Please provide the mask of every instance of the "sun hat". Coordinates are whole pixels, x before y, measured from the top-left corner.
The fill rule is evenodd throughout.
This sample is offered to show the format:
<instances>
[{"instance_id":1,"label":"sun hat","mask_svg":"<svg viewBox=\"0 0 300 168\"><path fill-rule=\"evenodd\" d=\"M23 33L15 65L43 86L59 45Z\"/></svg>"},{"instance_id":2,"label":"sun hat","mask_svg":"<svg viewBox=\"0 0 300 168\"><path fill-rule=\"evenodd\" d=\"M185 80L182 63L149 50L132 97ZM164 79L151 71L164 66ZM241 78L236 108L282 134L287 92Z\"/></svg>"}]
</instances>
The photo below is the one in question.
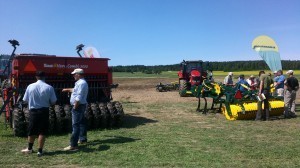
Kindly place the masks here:
<instances>
[{"instance_id":1,"label":"sun hat","mask_svg":"<svg viewBox=\"0 0 300 168\"><path fill-rule=\"evenodd\" d=\"M293 74L293 70L289 70L285 73L288 74Z\"/></svg>"},{"instance_id":2,"label":"sun hat","mask_svg":"<svg viewBox=\"0 0 300 168\"><path fill-rule=\"evenodd\" d=\"M84 74L84 73L83 69L77 68L79 69L74 69L73 73L72 71L71 74Z\"/></svg>"}]
</instances>

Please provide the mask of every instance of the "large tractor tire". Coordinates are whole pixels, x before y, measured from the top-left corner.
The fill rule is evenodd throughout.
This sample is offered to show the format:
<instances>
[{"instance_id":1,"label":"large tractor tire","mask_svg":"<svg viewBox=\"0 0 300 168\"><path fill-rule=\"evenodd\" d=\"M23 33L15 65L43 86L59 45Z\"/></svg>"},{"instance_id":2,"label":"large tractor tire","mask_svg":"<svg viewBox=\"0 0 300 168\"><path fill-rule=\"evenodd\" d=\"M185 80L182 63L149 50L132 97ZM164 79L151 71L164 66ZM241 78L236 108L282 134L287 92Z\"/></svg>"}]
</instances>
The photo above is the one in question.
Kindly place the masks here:
<instances>
[{"instance_id":1,"label":"large tractor tire","mask_svg":"<svg viewBox=\"0 0 300 168\"><path fill-rule=\"evenodd\" d=\"M55 111L53 107L49 107L49 131L48 129L49 133L50 134L54 134L56 131L56 116Z\"/></svg>"},{"instance_id":2,"label":"large tractor tire","mask_svg":"<svg viewBox=\"0 0 300 168\"><path fill-rule=\"evenodd\" d=\"M28 107L24 107L23 110L25 122L25 129L28 130L29 122L29 114L30 116Z\"/></svg>"},{"instance_id":3,"label":"large tractor tire","mask_svg":"<svg viewBox=\"0 0 300 168\"><path fill-rule=\"evenodd\" d=\"M56 133L60 134L64 132L64 127L65 123L64 125L65 121L64 123L65 114L64 109L63 110L62 106L58 105L55 105L54 108L55 113L56 117Z\"/></svg>"},{"instance_id":4,"label":"large tractor tire","mask_svg":"<svg viewBox=\"0 0 300 168\"><path fill-rule=\"evenodd\" d=\"M12 125L13 131L15 136L21 137L26 136L27 132L26 127L25 118L24 114L21 109L17 108L16 107L13 111L12 120Z\"/></svg>"},{"instance_id":5,"label":"large tractor tire","mask_svg":"<svg viewBox=\"0 0 300 168\"><path fill-rule=\"evenodd\" d=\"M116 113L114 114L115 120L115 125L113 126L117 127L120 127L122 124L124 116L124 113L122 105L120 102L116 101L115 103L114 101L114 106L116 110Z\"/></svg>"},{"instance_id":6,"label":"large tractor tire","mask_svg":"<svg viewBox=\"0 0 300 168\"><path fill-rule=\"evenodd\" d=\"M93 114L94 118L93 122L93 126L96 130L97 129L100 127L101 119L101 115L100 110L97 104L95 103L91 103L91 110Z\"/></svg>"},{"instance_id":7,"label":"large tractor tire","mask_svg":"<svg viewBox=\"0 0 300 168\"><path fill-rule=\"evenodd\" d=\"M185 97L186 96L187 84L186 80L182 79L179 81L179 91L180 97Z\"/></svg>"},{"instance_id":8,"label":"large tractor tire","mask_svg":"<svg viewBox=\"0 0 300 168\"><path fill-rule=\"evenodd\" d=\"M72 119L71 106L67 104L65 106L64 104L65 119L65 131L67 132L71 132L72 130Z\"/></svg>"},{"instance_id":9,"label":"large tractor tire","mask_svg":"<svg viewBox=\"0 0 300 168\"><path fill-rule=\"evenodd\" d=\"M102 128L107 128L108 126L109 120L109 116L110 118L109 113L107 107L105 103L99 103L99 107L101 115L101 119L100 126Z\"/></svg>"},{"instance_id":10,"label":"large tractor tire","mask_svg":"<svg viewBox=\"0 0 300 168\"><path fill-rule=\"evenodd\" d=\"M115 123L115 118L116 120L115 114L117 114L117 111L114 106L113 102L108 102L107 105L107 109L109 113L109 117L110 115L109 120L109 124L108 122L109 126L110 127L114 127Z\"/></svg>"},{"instance_id":11,"label":"large tractor tire","mask_svg":"<svg viewBox=\"0 0 300 168\"><path fill-rule=\"evenodd\" d=\"M118 112L118 116L119 115L123 117L124 115L124 111L121 103L117 101L115 103L115 108L116 108Z\"/></svg>"},{"instance_id":12,"label":"large tractor tire","mask_svg":"<svg viewBox=\"0 0 300 168\"><path fill-rule=\"evenodd\" d=\"M110 114L110 127L120 127L121 125L124 114L122 106L120 102L111 102L107 103L107 108Z\"/></svg>"},{"instance_id":13,"label":"large tractor tire","mask_svg":"<svg viewBox=\"0 0 300 168\"><path fill-rule=\"evenodd\" d=\"M86 122L87 130L89 130L93 128L93 112L92 112L90 104L88 104L86 108L85 115Z\"/></svg>"}]
</instances>

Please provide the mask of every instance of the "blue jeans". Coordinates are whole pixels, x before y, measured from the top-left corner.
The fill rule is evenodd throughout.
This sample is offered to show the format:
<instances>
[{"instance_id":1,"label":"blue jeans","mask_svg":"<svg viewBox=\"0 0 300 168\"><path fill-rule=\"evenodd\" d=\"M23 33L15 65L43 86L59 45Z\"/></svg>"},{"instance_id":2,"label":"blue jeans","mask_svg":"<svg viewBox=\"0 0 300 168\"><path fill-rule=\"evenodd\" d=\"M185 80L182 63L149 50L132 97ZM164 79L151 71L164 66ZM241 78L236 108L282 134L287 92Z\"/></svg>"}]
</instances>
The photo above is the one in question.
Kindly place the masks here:
<instances>
[{"instance_id":1,"label":"blue jeans","mask_svg":"<svg viewBox=\"0 0 300 168\"><path fill-rule=\"evenodd\" d=\"M86 104L82 104L78 106L77 109L72 109L72 126L73 130L72 131L72 135L70 141L71 148L72 147L77 147L78 145L78 141L80 138L80 141L86 141L87 139L86 118L85 120L85 118Z\"/></svg>"}]
</instances>

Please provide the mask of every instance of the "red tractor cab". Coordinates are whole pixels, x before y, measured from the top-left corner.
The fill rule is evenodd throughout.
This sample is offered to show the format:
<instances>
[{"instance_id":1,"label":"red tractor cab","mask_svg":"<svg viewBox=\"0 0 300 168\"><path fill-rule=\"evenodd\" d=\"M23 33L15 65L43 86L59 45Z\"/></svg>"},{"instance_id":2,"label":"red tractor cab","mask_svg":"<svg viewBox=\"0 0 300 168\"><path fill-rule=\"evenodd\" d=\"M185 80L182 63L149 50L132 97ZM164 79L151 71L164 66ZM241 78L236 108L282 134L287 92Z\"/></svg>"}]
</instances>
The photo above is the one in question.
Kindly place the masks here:
<instances>
[{"instance_id":1,"label":"red tractor cab","mask_svg":"<svg viewBox=\"0 0 300 168\"><path fill-rule=\"evenodd\" d=\"M192 95L192 89L202 84L203 80L207 78L208 74L212 74L212 70L211 67L207 61L205 65L202 60L188 61L183 60L180 65L181 65L181 69L178 73L179 81L179 93L181 97Z\"/></svg>"}]
</instances>

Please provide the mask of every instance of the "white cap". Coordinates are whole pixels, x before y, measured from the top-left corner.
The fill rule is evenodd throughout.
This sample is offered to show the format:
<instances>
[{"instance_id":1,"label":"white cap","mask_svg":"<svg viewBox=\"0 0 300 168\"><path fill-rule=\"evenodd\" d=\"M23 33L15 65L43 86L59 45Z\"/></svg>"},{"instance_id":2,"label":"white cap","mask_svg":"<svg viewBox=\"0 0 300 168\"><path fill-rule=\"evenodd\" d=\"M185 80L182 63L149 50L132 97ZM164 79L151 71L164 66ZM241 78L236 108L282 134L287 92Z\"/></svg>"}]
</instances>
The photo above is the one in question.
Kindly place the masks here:
<instances>
[{"instance_id":1,"label":"white cap","mask_svg":"<svg viewBox=\"0 0 300 168\"><path fill-rule=\"evenodd\" d=\"M234 74L231 72L229 72L228 75L232 76Z\"/></svg>"},{"instance_id":2,"label":"white cap","mask_svg":"<svg viewBox=\"0 0 300 168\"><path fill-rule=\"evenodd\" d=\"M277 71L272 72L275 73L277 73Z\"/></svg>"},{"instance_id":3,"label":"white cap","mask_svg":"<svg viewBox=\"0 0 300 168\"><path fill-rule=\"evenodd\" d=\"M71 74L84 74L84 73L83 69L77 68L79 69L74 69L73 73L72 71Z\"/></svg>"},{"instance_id":4,"label":"white cap","mask_svg":"<svg viewBox=\"0 0 300 168\"><path fill-rule=\"evenodd\" d=\"M285 73L288 74L293 74L293 70L289 70Z\"/></svg>"}]
</instances>

